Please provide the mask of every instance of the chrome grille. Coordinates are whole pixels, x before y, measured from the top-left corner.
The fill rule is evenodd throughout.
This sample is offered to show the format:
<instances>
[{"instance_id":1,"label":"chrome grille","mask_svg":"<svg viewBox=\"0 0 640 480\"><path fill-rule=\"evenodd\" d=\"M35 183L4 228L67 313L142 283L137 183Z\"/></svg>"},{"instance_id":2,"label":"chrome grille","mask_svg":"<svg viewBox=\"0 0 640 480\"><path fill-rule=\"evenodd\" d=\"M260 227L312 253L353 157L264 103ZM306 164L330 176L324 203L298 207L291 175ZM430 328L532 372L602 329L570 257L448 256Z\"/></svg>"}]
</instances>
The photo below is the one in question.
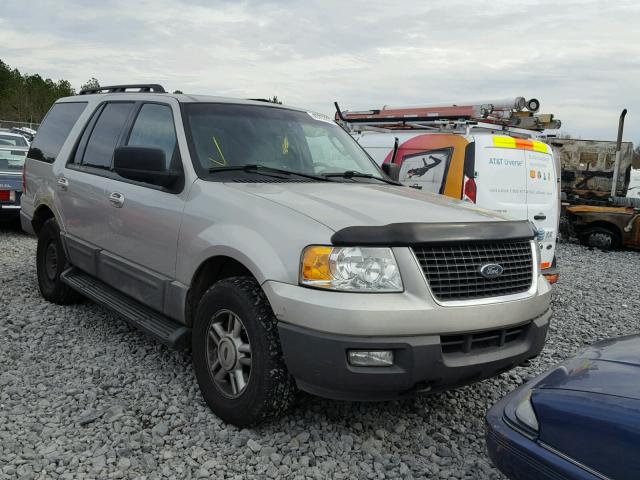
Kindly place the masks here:
<instances>
[{"instance_id":1,"label":"chrome grille","mask_svg":"<svg viewBox=\"0 0 640 480\"><path fill-rule=\"evenodd\" d=\"M521 241L500 241L481 243L413 247L414 253L421 267L433 294L438 300L445 301L467 300L515 294L525 292L531 287L533 272L533 258L530 240ZM481 267L489 263L495 263L503 266L503 273L495 279L485 278L480 272Z\"/></svg>"}]
</instances>

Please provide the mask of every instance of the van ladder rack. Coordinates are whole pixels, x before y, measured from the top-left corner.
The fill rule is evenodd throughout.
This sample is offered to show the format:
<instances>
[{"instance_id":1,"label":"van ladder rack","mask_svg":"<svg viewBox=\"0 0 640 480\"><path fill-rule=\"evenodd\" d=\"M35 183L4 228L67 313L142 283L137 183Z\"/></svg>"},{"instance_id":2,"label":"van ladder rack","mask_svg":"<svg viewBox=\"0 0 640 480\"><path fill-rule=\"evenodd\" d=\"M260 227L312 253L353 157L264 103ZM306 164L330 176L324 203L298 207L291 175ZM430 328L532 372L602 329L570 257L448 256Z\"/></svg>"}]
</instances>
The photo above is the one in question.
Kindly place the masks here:
<instances>
[{"instance_id":1,"label":"van ladder rack","mask_svg":"<svg viewBox=\"0 0 640 480\"><path fill-rule=\"evenodd\" d=\"M541 132L547 129L558 129L562 126L560 120L554 118L553 114L538 114L540 103L537 99L531 99L527 102L522 96L514 100L499 101L477 104L430 105L401 107L391 107L385 106L380 109L375 109L363 111L342 111L337 102L333 102L336 109L335 120L343 124L351 126L359 126L366 125L394 129L428 128L432 127L441 128L444 124L469 125L481 123L494 125L498 128L506 129L512 127L525 130Z\"/></svg>"},{"instance_id":2,"label":"van ladder rack","mask_svg":"<svg viewBox=\"0 0 640 480\"><path fill-rule=\"evenodd\" d=\"M82 89L78 95L102 93L125 93L131 89L136 89L136 92L128 92L131 93L166 93L165 89L160 84L127 84L123 85L101 86L99 87Z\"/></svg>"}]
</instances>

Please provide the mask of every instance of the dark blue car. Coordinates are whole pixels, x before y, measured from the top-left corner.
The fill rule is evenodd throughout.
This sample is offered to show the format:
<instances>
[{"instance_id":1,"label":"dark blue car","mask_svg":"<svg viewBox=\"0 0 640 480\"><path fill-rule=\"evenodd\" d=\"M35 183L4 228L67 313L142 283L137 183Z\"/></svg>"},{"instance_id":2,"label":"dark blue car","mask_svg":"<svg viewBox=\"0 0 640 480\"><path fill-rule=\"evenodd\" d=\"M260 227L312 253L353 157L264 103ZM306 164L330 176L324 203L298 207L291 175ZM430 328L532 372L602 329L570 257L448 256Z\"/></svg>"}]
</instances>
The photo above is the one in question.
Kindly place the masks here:
<instances>
[{"instance_id":1,"label":"dark blue car","mask_svg":"<svg viewBox=\"0 0 640 480\"><path fill-rule=\"evenodd\" d=\"M605 479L634 480L640 479L640 334L597 343L581 351L578 355L527 383L508 395L489 410L486 417L486 438L489 454L494 464L509 478L515 480L578 479Z\"/></svg>"},{"instance_id":2,"label":"dark blue car","mask_svg":"<svg viewBox=\"0 0 640 480\"><path fill-rule=\"evenodd\" d=\"M3 141L3 137L9 137L8 133L0 136L0 217L11 216L17 218L20 212L20 203L22 191L22 172L28 149L25 145L14 146L6 145L7 141ZM21 137L23 141L27 142Z\"/></svg>"}]
</instances>

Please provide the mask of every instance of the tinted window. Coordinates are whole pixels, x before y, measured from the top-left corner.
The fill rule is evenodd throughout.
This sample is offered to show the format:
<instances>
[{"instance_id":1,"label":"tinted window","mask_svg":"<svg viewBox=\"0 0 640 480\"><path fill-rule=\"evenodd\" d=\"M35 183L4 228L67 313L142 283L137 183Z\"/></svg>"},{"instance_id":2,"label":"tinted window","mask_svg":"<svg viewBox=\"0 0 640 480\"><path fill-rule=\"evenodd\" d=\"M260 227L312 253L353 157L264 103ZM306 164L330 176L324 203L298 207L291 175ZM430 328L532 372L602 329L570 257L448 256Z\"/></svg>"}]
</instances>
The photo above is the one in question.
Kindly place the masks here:
<instances>
[{"instance_id":1,"label":"tinted window","mask_svg":"<svg viewBox=\"0 0 640 480\"><path fill-rule=\"evenodd\" d=\"M73 127L86 106L86 102L75 102L73 103L60 103L56 104L50 109L38 131L29 151L29 158L53 163L69 133Z\"/></svg>"},{"instance_id":2,"label":"tinted window","mask_svg":"<svg viewBox=\"0 0 640 480\"><path fill-rule=\"evenodd\" d=\"M88 141L83 157L82 165L108 169L111 165L114 150L118 143L126 121L133 107L133 103L108 103L104 108L95 124Z\"/></svg>"},{"instance_id":3,"label":"tinted window","mask_svg":"<svg viewBox=\"0 0 640 480\"><path fill-rule=\"evenodd\" d=\"M169 106L156 104L144 104L137 117L128 140L127 145L149 147L162 149L165 154L166 166L169 167L176 146L177 140L174 125L172 111Z\"/></svg>"}]
</instances>

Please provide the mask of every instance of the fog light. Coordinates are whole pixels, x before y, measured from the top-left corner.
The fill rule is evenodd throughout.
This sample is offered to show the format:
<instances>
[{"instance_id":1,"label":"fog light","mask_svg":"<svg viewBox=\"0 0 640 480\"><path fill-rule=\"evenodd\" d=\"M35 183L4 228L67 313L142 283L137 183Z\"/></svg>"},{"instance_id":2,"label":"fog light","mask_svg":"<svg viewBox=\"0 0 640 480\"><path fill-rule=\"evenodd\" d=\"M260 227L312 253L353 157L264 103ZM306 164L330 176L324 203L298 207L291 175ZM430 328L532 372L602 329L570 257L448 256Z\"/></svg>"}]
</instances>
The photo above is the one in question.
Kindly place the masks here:
<instances>
[{"instance_id":1,"label":"fog light","mask_svg":"<svg viewBox=\"0 0 640 480\"><path fill-rule=\"evenodd\" d=\"M393 352L386 350L371 351L351 350L348 353L348 360L351 365L356 366L393 366Z\"/></svg>"}]
</instances>

